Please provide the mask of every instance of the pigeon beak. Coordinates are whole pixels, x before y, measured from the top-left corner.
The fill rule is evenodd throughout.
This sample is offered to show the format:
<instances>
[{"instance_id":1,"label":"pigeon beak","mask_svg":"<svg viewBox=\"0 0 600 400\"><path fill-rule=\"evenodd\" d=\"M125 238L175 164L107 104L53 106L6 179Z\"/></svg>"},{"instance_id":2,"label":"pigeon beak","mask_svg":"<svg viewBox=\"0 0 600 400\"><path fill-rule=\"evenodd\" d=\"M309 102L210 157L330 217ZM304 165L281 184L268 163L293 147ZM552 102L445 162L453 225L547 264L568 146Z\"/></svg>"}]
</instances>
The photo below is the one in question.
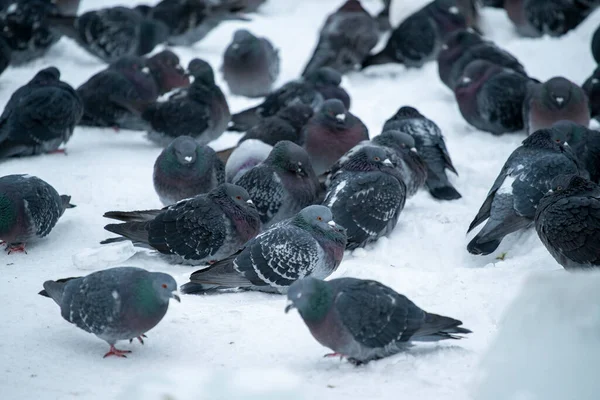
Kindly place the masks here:
<instances>
[{"instance_id":1,"label":"pigeon beak","mask_svg":"<svg viewBox=\"0 0 600 400\"><path fill-rule=\"evenodd\" d=\"M418 150L414 147L413 147L409 150L415 153L418 153Z\"/></svg>"},{"instance_id":2,"label":"pigeon beak","mask_svg":"<svg viewBox=\"0 0 600 400\"><path fill-rule=\"evenodd\" d=\"M193 157L191 156L186 156L185 155L184 160L189 163L192 161Z\"/></svg>"},{"instance_id":3,"label":"pigeon beak","mask_svg":"<svg viewBox=\"0 0 600 400\"><path fill-rule=\"evenodd\" d=\"M466 76L461 79L461 83L462 83L466 84L471 82L471 78L470 78Z\"/></svg>"},{"instance_id":4,"label":"pigeon beak","mask_svg":"<svg viewBox=\"0 0 600 400\"><path fill-rule=\"evenodd\" d=\"M550 194L554 193L554 192L551 188L550 191L549 189L547 193Z\"/></svg>"},{"instance_id":5,"label":"pigeon beak","mask_svg":"<svg viewBox=\"0 0 600 400\"><path fill-rule=\"evenodd\" d=\"M596 84L600 81L596 78L595 78L591 80L591 81L592 84Z\"/></svg>"},{"instance_id":6,"label":"pigeon beak","mask_svg":"<svg viewBox=\"0 0 600 400\"><path fill-rule=\"evenodd\" d=\"M441 49L444 50L448 50L449 46L446 44L445 44L441 46Z\"/></svg>"},{"instance_id":7,"label":"pigeon beak","mask_svg":"<svg viewBox=\"0 0 600 400\"><path fill-rule=\"evenodd\" d=\"M334 228L337 227L336 223L332 220L333 221L329 221L328 224L330 226Z\"/></svg>"},{"instance_id":8,"label":"pigeon beak","mask_svg":"<svg viewBox=\"0 0 600 400\"><path fill-rule=\"evenodd\" d=\"M335 116L336 120L341 121L339 122L344 122L346 118L346 115L344 114L338 114L336 115Z\"/></svg>"},{"instance_id":9,"label":"pigeon beak","mask_svg":"<svg viewBox=\"0 0 600 400\"><path fill-rule=\"evenodd\" d=\"M288 303L286 307L285 308L285 312L286 314L291 310L295 308L295 307L294 303L290 300L288 300Z\"/></svg>"},{"instance_id":10,"label":"pigeon beak","mask_svg":"<svg viewBox=\"0 0 600 400\"><path fill-rule=\"evenodd\" d=\"M180 303L181 301L180 297L177 294L173 293L172 293L171 297L176 300L176 301Z\"/></svg>"},{"instance_id":11,"label":"pigeon beak","mask_svg":"<svg viewBox=\"0 0 600 400\"><path fill-rule=\"evenodd\" d=\"M453 6L448 9L449 13L454 14L454 15L459 14L459 10L458 7L454 6Z\"/></svg>"},{"instance_id":12,"label":"pigeon beak","mask_svg":"<svg viewBox=\"0 0 600 400\"><path fill-rule=\"evenodd\" d=\"M254 205L253 201L250 199L249 198L246 202L247 204Z\"/></svg>"},{"instance_id":13,"label":"pigeon beak","mask_svg":"<svg viewBox=\"0 0 600 400\"><path fill-rule=\"evenodd\" d=\"M241 46L237 43L233 43L235 44L232 44L231 48L235 50L239 48Z\"/></svg>"},{"instance_id":14,"label":"pigeon beak","mask_svg":"<svg viewBox=\"0 0 600 400\"><path fill-rule=\"evenodd\" d=\"M150 69L147 67L145 67L141 69L141 72L147 75L150 74Z\"/></svg>"},{"instance_id":15,"label":"pigeon beak","mask_svg":"<svg viewBox=\"0 0 600 400\"><path fill-rule=\"evenodd\" d=\"M555 100L559 105L562 105L565 99L563 98L565 97L556 97Z\"/></svg>"},{"instance_id":16,"label":"pigeon beak","mask_svg":"<svg viewBox=\"0 0 600 400\"><path fill-rule=\"evenodd\" d=\"M383 162L384 165L392 167L393 165L393 164L389 159L385 159Z\"/></svg>"}]
</instances>

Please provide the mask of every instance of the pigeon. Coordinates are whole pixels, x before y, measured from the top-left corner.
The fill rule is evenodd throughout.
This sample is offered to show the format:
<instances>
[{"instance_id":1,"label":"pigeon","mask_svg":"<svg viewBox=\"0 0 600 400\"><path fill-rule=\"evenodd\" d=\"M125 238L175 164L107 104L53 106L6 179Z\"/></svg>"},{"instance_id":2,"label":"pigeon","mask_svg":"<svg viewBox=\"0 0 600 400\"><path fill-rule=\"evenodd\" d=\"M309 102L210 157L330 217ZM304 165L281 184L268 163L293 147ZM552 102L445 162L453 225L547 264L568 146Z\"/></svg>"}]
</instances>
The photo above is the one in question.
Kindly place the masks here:
<instances>
[{"instance_id":1,"label":"pigeon","mask_svg":"<svg viewBox=\"0 0 600 400\"><path fill-rule=\"evenodd\" d=\"M322 175L344 154L360 142L369 139L368 129L361 120L348 111L340 100L332 99L324 102L322 107L307 123L303 128L301 141L310 158L314 169L317 175Z\"/></svg>"},{"instance_id":2,"label":"pigeon","mask_svg":"<svg viewBox=\"0 0 600 400\"><path fill-rule=\"evenodd\" d=\"M303 127L314 114L312 108L303 104L295 104L279 111L276 115L265 118L256 125L246 132L244 136L240 139L240 143L249 139L257 139L272 146L283 140L288 140L298 144L300 143L300 136Z\"/></svg>"},{"instance_id":3,"label":"pigeon","mask_svg":"<svg viewBox=\"0 0 600 400\"><path fill-rule=\"evenodd\" d=\"M252 4L244 4L249 2L241 0L222 0L218 2L211 0L180 0L176 1L170 0L163 0L149 10L147 16L164 24L168 29L168 36L167 43L172 46L191 46L198 42L208 35L210 32L224 21L230 20L249 21L244 16L239 14L239 11L245 11L246 6L252 7Z\"/></svg>"},{"instance_id":4,"label":"pigeon","mask_svg":"<svg viewBox=\"0 0 600 400\"><path fill-rule=\"evenodd\" d=\"M419 68L427 62L436 58L439 51L447 36L453 32L467 27L465 18L461 12L455 0L434 0L407 18L397 27L393 30L384 49L378 53L369 56L364 60L362 65L363 69L370 66L391 63L400 63L409 68Z\"/></svg>"},{"instance_id":5,"label":"pigeon","mask_svg":"<svg viewBox=\"0 0 600 400\"><path fill-rule=\"evenodd\" d=\"M10 50L10 65L18 66L43 57L53 45L59 41L61 36L58 32L54 32L49 26L48 19L52 14L58 14L57 6L49 0L14 0L8 1L0 11L0 27L1 35Z\"/></svg>"},{"instance_id":6,"label":"pigeon","mask_svg":"<svg viewBox=\"0 0 600 400\"><path fill-rule=\"evenodd\" d=\"M8 175L0 178L0 242L6 244L6 250L9 254L13 252L25 252L25 244L37 238L42 238L49 234L66 209L76 207L70 203L71 197L66 195L59 195L55 189L48 183L34 176L26 175Z\"/></svg>"},{"instance_id":7,"label":"pigeon","mask_svg":"<svg viewBox=\"0 0 600 400\"><path fill-rule=\"evenodd\" d=\"M319 181L311 165L308 154L303 148L292 142L285 140L276 144L265 161L242 174L238 179L234 179L233 183L242 187L247 190L260 215L264 229L276 223L293 216L306 207L317 203L320 186Z\"/></svg>"},{"instance_id":8,"label":"pigeon","mask_svg":"<svg viewBox=\"0 0 600 400\"><path fill-rule=\"evenodd\" d=\"M0 36L0 75L7 69L11 62L12 52L12 50L6 40Z\"/></svg>"},{"instance_id":9,"label":"pigeon","mask_svg":"<svg viewBox=\"0 0 600 400\"><path fill-rule=\"evenodd\" d=\"M586 95L582 88L563 77L555 77L542 84L537 84L533 83L528 86L527 95L523 104L523 119L526 131L530 134L542 128L549 128L556 122L562 120L570 120L581 125L588 126L590 122L590 114L588 100Z\"/></svg>"},{"instance_id":10,"label":"pigeon","mask_svg":"<svg viewBox=\"0 0 600 400\"><path fill-rule=\"evenodd\" d=\"M191 197L209 192L225 181L224 165L211 147L199 145L193 138L186 136L180 136L172 141L161 153L155 162L153 178L154 187L163 205L167 206Z\"/></svg>"},{"instance_id":11,"label":"pigeon","mask_svg":"<svg viewBox=\"0 0 600 400\"><path fill-rule=\"evenodd\" d=\"M159 95L175 88L189 86L189 79L183 74L179 64L173 65L174 60L170 51L164 51L147 60L141 57L133 56L124 57L92 77L76 90L84 101L84 114L79 125L87 126L110 127L116 130L120 129L143 130L149 129L149 124L142 119L142 112L157 100Z\"/></svg>"},{"instance_id":12,"label":"pigeon","mask_svg":"<svg viewBox=\"0 0 600 400\"><path fill-rule=\"evenodd\" d=\"M595 69L593 73L584 83L582 87L588 99L590 113L590 117L600 121L600 67Z\"/></svg>"},{"instance_id":13,"label":"pigeon","mask_svg":"<svg viewBox=\"0 0 600 400\"><path fill-rule=\"evenodd\" d=\"M539 37L545 34L552 36L560 36L575 28L599 5L597 1L583 0L504 0L504 7L509 18L515 26L517 33L522 36L529 37Z\"/></svg>"},{"instance_id":14,"label":"pigeon","mask_svg":"<svg viewBox=\"0 0 600 400\"><path fill-rule=\"evenodd\" d=\"M416 149L427 165L427 176L426 185L430 193L434 198L442 200L455 200L462 197L449 181L445 171L447 169L458 175L445 144L444 138L439 127L431 120L422 115L419 111L412 107L407 106L403 106L389 119L385 123L382 131L385 132L390 130L397 131L408 134L413 137Z\"/></svg>"},{"instance_id":15,"label":"pigeon","mask_svg":"<svg viewBox=\"0 0 600 400\"><path fill-rule=\"evenodd\" d=\"M397 170L406 186L407 192L407 197L412 197L425 183L427 179L427 173L428 167L426 163L417 151L415 139L409 134L404 132L393 130L389 130L383 132L371 140L372 144L386 148L388 152L388 157L396 166Z\"/></svg>"},{"instance_id":16,"label":"pigeon","mask_svg":"<svg viewBox=\"0 0 600 400\"><path fill-rule=\"evenodd\" d=\"M552 139L552 131L548 129L541 129L531 135L523 141L521 146L514 151L507 160L491 188L483 204L469 227L468 233L487 219L486 224L471 241L467 247L469 253L477 255L487 255L495 251L504 237L509 234L532 226L537 206L540 200L549 189L552 179L560 174L573 174L584 175L585 171L571 149Z\"/></svg>"},{"instance_id":17,"label":"pigeon","mask_svg":"<svg viewBox=\"0 0 600 400\"><path fill-rule=\"evenodd\" d=\"M512 55L496 46L493 42L484 40L481 36L471 29L457 31L449 36L438 55L438 71L440 78L445 85L453 91L466 67L471 62L477 60L485 60L502 67L508 68L527 77L527 74L522 64Z\"/></svg>"},{"instance_id":18,"label":"pigeon","mask_svg":"<svg viewBox=\"0 0 600 400\"><path fill-rule=\"evenodd\" d=\"M142 114L142 118L150 124L151 128L148 134L148 139L162 146L166 146L176 137L186 135L193 137L199 144L205 144L218 138L226 129L231 117L229 107L226 99L220 88L215 83L213 70L207 62L199 59L193 59L190 63L188 69L194 77L194 81L190 87L175 93L169 97L168 101L156 103L148 107Z\"/></svg>"},{"instance_id":19,"label":"pigeon","mask_svg":"<svg viewBox=\"0 0 600 400\"><path fill-rule=\"evenodd\" d=\"M143 344L146 333L157 325L166 314L170 299L181 300L175 292L178 284L171 275L158 272L150 272L141 268L129 267L116 267L95 272L83 277L66 278L55 281L50 280L43 283L44 289L39 294L52 299L60 306L62 317L69 322L107 342L110 348L103 358L110 356L124 357L132 351L115 348L116 341L136 338Z\"/></svg>"},{"instance_id":20,"label":"pigeon","mask_svg":"<svg viewBox=\"0 0 600 400\"><path fill-rule=\"evenodd\" d=\"M240 112L232 116L230 126L227 130L245 132L259 123L261 119L275 115L281 110L291 105L298 104L308 105L315 111L319 110L325 99L340 99L348 108L350 104L350 98L347 92L338 85L341 83L341 75L336 71L328 67L323 67L299 79L287 83L267 96L263 102L257 106Z\"/></svg>"},{"instance_id":21,"label":"pigeon","mask_svg":"<svg viewBox=\"0 0 600 400\"><path fill-rule=\"evenodd\" d=\"M319 39L316 47L304 70L303 75L325 66L332 68L342 75L360 68L363 61L372 49L377 45L379 37L379 27L376 19L371 16L362 6L359 0L347 0L342 6L333 13L329 15L319 33Z\"/></svg>"},{"instance_id":22,"label":"pigeon","mask_svg":"<svg viewBox=\"0 0 600 400\"><path fill-rule=\"evenodd\" d=\"M595 31L592 37L591 48L592 54L597 64L600 64L600 24L597 29Z\"/></svg>"},{"instance_id":23,"label":"pigeon","mask_svg":"<svg viewBox=\"0 0 600 400\"><path fill-rule=\"evenodd\" d=\"M226 182L230 183L240 178L244 173L266 160L274 147L257 139L248 139L243 141L236 147L234 149L227 160L225 167L225 174Z\"/></svg>"},{"instance_id":24,"label":"pigeon","mask_svg":"<svg viewBox=\"0 0 600 400\"><path fill-rule=\"evenodd\" d=\"M570 121L559 121L550 128L551 134L553 140L568 144L589 174L592 181L596 183L600 183L600 132L588 128Z\"/></svg>"},{"instance_id":25,"label":"pigeon","mask_svg":"<svg viewBox=\"0 0 600 400\"><path fill-rule=\"evenodd\" d=\"M470 63L465 69L454 89L454 93L461 114L466 121L477 129L499 135L506 133L519 131L524 128L522 108L527 92L527 85L534 81L511 69L500 66L484 60L477 60Z\"/></svg>"},{"instance_id":26,"label":"pigeon","mask_svg":"<svg viewBox=\"0 0 600 400\"><path fill-rule=\"evenodd\" d=\"M56 7L57 13L61 15L70 15L75 16L78 12L81 0L53 0Z\"/></svg>"},{"instance_id":27,"label":"pigeon","mask_svg":"<svg viewBox=\"0 0 600 400\"><path fill-rule=\"evenodd\" d=\"M405 296L376 281L351 278L341 278L324 281L309 276L292 284L287 292L288 303L285 313L296 308L313 336L320 344L335 351L327 357L336 356L345 357L352 364L359 365L390 356L412 347L411 342L435 342L448 339L462 339L464 335L473 332L461 326L462 322L452 318L426 312L421 309Z\"/></svg>"},{"instance_id":28,"label":"pigeon","mask_svg":"<svg viewBox=\"0 0 600 400\"><path fill-rule=\"evenodd\" d=\"M392 28L390 20L390 9L392 0L383 0L384 7L377 16L377 21L380 31L385 32L391 30Z\"/></svg>"},{"instance_id":29,"label":"pigeon","mask_svg":"<svg viewBox=\"0 0 600 400\"><path fill-rule=\"evenodd\" d=\"M262 97L267 95L273 90L273 86L279 75L280 69L280 62L279 53L268 39L256 37L246 29L235 31L232 42L225 50L222 68L223 76L232 94L250 97Z\"/></svg>"},{"instance_id":30,"label":"pigeon","mask_svg":"<svg viewBox=\"0 0 600 400\"><path fill-rule=\"evenodd\" d=\"M113 63L125 56L142 56L151 52L157 45L165 42L169 35L168 27L160 21L142 15L139 11L126 7L117 6L98 10L90 11L78 16L54 16L49 18L52 28L77 42L82 48L92 55L108 63Z\"/></svg>"},{"instance_id":31,"label":"pigeon","mask_svg":"<svg viewBox=\"0 0 600 400\"><path fill-rule=\"evenodd\" d=\"M559 264L567 270L580 270L600 267L600 187L596 184L577 175L559 175L552 180L551 188L540 201L535 216L535 228L540 239L549 252Z\"/></svg>"},{"instance_id":32,"label":"pigeon","mask_svg":"<svg viewBox=\"0 0 600 400\"><path fill-rule=\"evenodd\" d=\"M70 85L60 80L60 71L54 67L48 67L38 72L33 79L13 93L0 117L0 160L11 156L26 156L57 152L60 146L68 142L72 135L75 126L83 115L83 103L81 98Z\"/></svg>"},{"instance_id":33,"label":"pigeon","mask_svg":"<svg viewBox=\"0 0 600 400\"><path fill-rule=\"evenodd\" d=\"M352 250L361 247L391 233L397 224L398 218L405 205L407 190L406 186L394 165L387 157L386 151L382 147L371 145L361 145L352 149L340 159L334 167L326 182L327 190L323 204L332 210L333 218L347 230L348 239L346 248Z\"/></svg>"},{"instance_id":34,"label":"pigeon","mask_svg":"<svg viewBox=\"0 0 600 400\"><path fill-rule=\"evenodd\" d=\"M319 205L312 205L302 210L293 217L273 226L245 244L239 252L226 259L217 262L208 268L194 272L190 277L190 282L180 287L183 294L202 294L230 288L240 288L265 292L285 294L290 285L297 280L310 276L325 278L335 271L342 260L346 243L346 234L344 228L335 223L329 208Z\"/></svg>"},{"instance_id":35,"label":"pigeon","mask_svg":"<svg viewBox=\"0 0 600 400\"><path fill-rule=\"evenodd\" d=\"M238 186L225 183L205 194L201 194L189 199L182 200L161 210L153 210L126 212L114 211L104 213L105 217L126 222L106 225L104 229L122 236L105 240L102 244L116 242L129 239L136 245L155 249L171 262L192 265L204 264L225 258L234 253L245 243L260 232L260 218L246 190Z\"/></svg>"}]
</instances>

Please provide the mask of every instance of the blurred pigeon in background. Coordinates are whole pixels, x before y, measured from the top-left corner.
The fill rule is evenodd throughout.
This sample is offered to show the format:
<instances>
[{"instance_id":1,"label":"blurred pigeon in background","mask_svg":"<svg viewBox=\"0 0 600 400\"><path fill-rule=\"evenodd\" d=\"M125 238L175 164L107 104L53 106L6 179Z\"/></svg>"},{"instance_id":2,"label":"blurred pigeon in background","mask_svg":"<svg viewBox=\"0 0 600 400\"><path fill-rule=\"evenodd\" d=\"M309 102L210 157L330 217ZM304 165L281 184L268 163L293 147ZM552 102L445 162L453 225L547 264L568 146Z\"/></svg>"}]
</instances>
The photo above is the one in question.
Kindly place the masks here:
<instances>
[{"instance_id":1,"label":"blurred pigeon in background","mask_svg":"<svg viewBox=\"0 0 600 400\"><path fill-rule=\"evenodd\" d=\"M345 357L353 364L358 365L393 355L411 347L411 342L435 342L448 339L463 339L461 335L473 333L469 330L461 327L462 322L452 318L429 313L421 309L406 297L376 281L351 278L341 278L324 281L310 277L299 280L291 285L287 294L289 305L285 308L286 313L296 308L313 336L319 343L335 352L326 356L336 356Z\"/></svg>"},{"instance_id":2,"label":"blurred pigeon in background","mask_svg":"<svg viewBox=\"0 0 600 400\"><path fill-rule=\"evenodd\" d=\"M234 148L226 162L225 171L226 181L230 183L242 176L247 171L266 160L274 146L272 146L260 140L254 139L248 139L241 142L238 146Z\"/></svg>"},{"instance_id":3,"label":"blurred pigeon in background","mask_svg":"<svg viewBox=\"0 0 600 400\"><path fill-rule=\"evenodd\" d=\"M249 139L257 139L272 146L283 140L288 140L298 144L300 141L301 131L304 126L313 115L313 109L307 105L301 104L295 104L279 111L276 115L265 118L256 125L246 132L246 134L240 139L240 143Z\"/></svg>"},{"instance_id":4,"label":"blurred pigeon in background","mask_svg":"<svg viewBox=\"0 0 600 400\"><path fill-rule=\"evenodd\" d=\"M313 85L316 90L322 95L324 100L337 99L343 102L345 107L349 110L350 109L351 101L349 94L344 88L340 86L342 79L342 75L337 71L330 67L322 67L308 72L304 75L304 79L308 82Z\"/></svg>"},{"instance_id":5,"label":"blurred pigeon in background","mask_svg":"<svg viewBox=\"0 0 600 400\"><path fill-rule=\"evenodd\" d=\"M590 116L595 119L599 121L600 113L600 68L596 68L593 73L583 84L582 88L587 96L589 104Z\"/></svg>"},{"instance_id":6,"label":"blurred pigeon in background","mask_svg":"<svg viewBox=\"0 0 600 400\"><path fill-rule=\"evenodd\" d=\"M181 287L182 292L188 294L199 294L221 289L238 288L277 293L285 293L290 285L297 280L310 276L325 278L335 271L343 258L346 241L346 235L344 229L335 223L330 210L326 206L314 205L306 208L290 219L275 225L247 243L240 252L214 264L208 268L194 272L190 277L190 282Z\"/></svg>"},{"instance_id":7,"label":"blurred pigeon in background","mask_svg":"<svg viewBox=\"0 0 600 400\"><path fill-rule=\"evenodd\" d=\"M377 20L380 31L384 32L389 30L392 28L390 20L390 8L392 0L382 0L384 7L377 16Z\"/></svg>"},{"instance_id":8,"label":"blurred pigeon in background","mask_svg":"<svg viewBox=\"0 0 600 400\"><path fill-rule=\"evenodd\" d=\"M172 141L161 153L154 164L153 183L156 192L164 206L173 204L181 200L193 197L197 195L209 192L225 181L224 165L211 147L199 145L193 138L187 136L180 136Z\"/></svg>"},{"instance_id":9,"label":"blurred pigeon in background","mask_svg":"<svg viewBox=\"0 0 600 400\"><path fill-rule=\"evenodd\" d=\"M70 203L71 197L66 195L61 195L48 183L34 176L26 175L8 175L0 178L0 243L6 244L6 250L9 254L13 252L25 252L25 244L37 238L42 238L49 234L66 209L76 207Z\"/></svg>"},{"instance_id":10,"label":"blurred pigeon in background","mask_svg":"<svg viewBox=\"0 0 600 400\"><path fill-rule=\"evenodd\" d=\"M561 143L567 143L589 174L592 181L596 183L600 183L600 132L588 128L570 121L559 121L553 125L550 130L552 139Z\"/></svg>"}]
</instances>

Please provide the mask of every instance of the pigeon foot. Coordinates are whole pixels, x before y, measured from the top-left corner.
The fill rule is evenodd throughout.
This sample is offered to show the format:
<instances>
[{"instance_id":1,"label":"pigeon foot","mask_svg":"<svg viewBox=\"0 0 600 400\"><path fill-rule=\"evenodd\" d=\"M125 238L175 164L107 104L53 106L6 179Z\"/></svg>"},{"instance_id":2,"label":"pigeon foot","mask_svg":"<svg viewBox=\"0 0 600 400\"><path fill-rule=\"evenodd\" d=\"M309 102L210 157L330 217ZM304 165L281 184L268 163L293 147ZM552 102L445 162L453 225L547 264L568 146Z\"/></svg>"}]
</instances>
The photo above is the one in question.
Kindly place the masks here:
<instances>
[{"instance_id":1,"label":"pigeon foot","mask_svg":"<svg viewBox=\"0 0 600 400\"><path fill-rule=\"evenodd\" d=\"M136 337L137 340L143 345L144 345L144 341L143 338L147 338L148 337L144 334L141 335ZM129 338L129 342L132 343L133 339L132 337L130 340Z\"/></svg>"},{"instance_id":2,"label":"pigeon foot","mask_svg":"<svg viewBox=\"0 0 600 400\"><path fill-rule=\"evenodd\" d=\"M21 252L27 254L26 250L25 249L25 243L11 243L6 245L6 247L5 251L7 251L9 255L13 253L13 252L16 253Z\"/></svg>"},{"instance_id":3,"label":"pigeon foot","mask_svg":"<svg viewBox=\"0 0 600 400\"><path fill-rule=\"evenodd\" d=\"M114 345L111 345L109 351L102 357L105 358L112 355L119 357L126 358L128 357L125 355L132 352L128 350L120 350L115 348Z\"/></svg>"}]
</instances>

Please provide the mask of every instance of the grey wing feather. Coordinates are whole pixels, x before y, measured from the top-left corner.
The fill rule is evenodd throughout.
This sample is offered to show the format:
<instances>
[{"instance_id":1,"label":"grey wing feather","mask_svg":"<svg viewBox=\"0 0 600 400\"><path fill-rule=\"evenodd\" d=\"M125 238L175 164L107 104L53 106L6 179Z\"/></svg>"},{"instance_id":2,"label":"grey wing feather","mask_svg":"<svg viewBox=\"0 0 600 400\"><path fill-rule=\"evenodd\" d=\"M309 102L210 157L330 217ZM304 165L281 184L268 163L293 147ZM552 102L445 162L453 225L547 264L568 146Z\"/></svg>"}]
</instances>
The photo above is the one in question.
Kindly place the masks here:
<instances>
[{"instance_id":1,"label":"grey wing feather","mask_svg":"<svg viewBox=\"0 0 600 400\"><path fill-rule=\"evenodd\" d=\"M285 189L282 184L280 179L274 170L264 164L255 167L243 174L238 180L233 183L242 187L247 190L258 211L263 223L270 221L277 213L283 204L285 193Z\"/></svg>"}]
</instances>

